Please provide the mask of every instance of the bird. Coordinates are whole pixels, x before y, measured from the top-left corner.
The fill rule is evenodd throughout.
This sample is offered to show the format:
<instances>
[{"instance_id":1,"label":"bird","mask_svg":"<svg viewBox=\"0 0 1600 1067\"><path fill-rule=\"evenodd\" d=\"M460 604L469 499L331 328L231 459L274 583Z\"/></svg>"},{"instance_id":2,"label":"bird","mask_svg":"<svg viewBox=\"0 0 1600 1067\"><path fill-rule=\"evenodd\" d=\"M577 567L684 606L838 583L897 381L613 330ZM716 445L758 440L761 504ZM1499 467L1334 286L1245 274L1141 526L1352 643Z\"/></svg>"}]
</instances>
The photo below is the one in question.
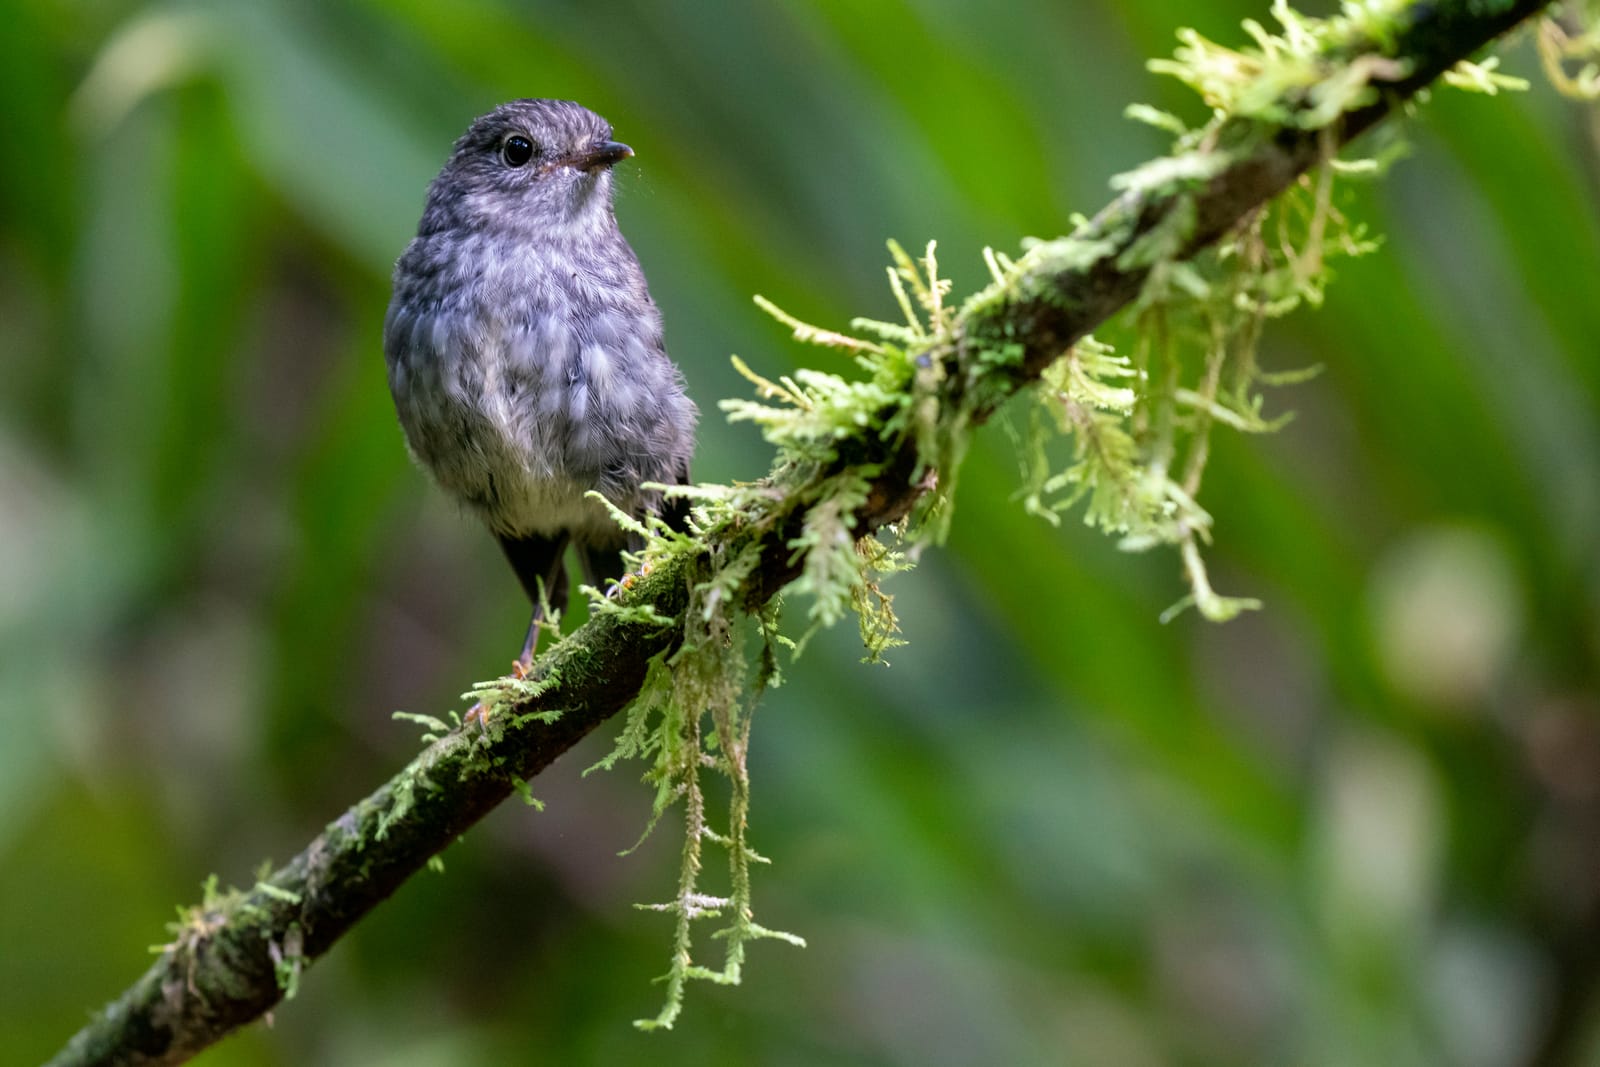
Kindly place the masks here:
<instances>
[{"instance_id":1,"label":"bird","mask_svg":"<svg viewBox=\"0 0 1600 1067\"><path fill-rule=\"evenodd\" d=\"M512 671L520 677L530 669L548 608L558 613L567 603L566 551L573 547L584 580L595 586L624 577L622 550L640 547L591 492L636 519L655 514L680 531L687 522L687 500L649 486L688 484L697 415L680 370L666 352L662 320L637 257L618 227L613 208L613 166L634 155L602 117L572 101L518 98L473 119L428 189L418 230L396 262L383 336L388 382L408 450L441 488L487 525L533 606L529 627Z\"/></svg>"}]
</instances>

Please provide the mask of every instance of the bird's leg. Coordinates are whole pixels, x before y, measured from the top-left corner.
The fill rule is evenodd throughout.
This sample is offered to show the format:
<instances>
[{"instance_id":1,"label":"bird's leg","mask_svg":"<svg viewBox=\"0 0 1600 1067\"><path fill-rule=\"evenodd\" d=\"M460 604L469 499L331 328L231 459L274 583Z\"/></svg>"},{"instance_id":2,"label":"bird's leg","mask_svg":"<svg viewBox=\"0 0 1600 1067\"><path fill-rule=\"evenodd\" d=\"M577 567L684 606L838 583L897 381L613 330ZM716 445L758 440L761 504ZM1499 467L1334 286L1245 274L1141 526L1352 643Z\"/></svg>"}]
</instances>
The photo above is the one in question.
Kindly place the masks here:
<instances>
[{"instance_id":1,"label":"bird's leg","mask_svg":"<svg viewBox=\"0 0 1600 1067\"><path fill-rule=\"evenodd\" d=\"M637 581L648 576L652 572L653 568L649 561L644 561L637 571L625 573L606 590L607 599L615 599L624 592L632 588Z\"/></svg>"},{"instance_id":2,"label":"bird's leg","mask_svg":"<svg viewBox=\"0 0 1600 1067\"><path fill-rule=\"evenodd\" d=\"M525 676L531 664L546 618L546 608L553 615L558 615L566 606L568 590L563 557L570 537L563 531L549 537L537 535L521 538L498 535L498 541L532 604L532 613L524 644L513 671L519 678Z\"/></svg>"},{"instance_id":3,"label":"bird's leg","mask_svg":"<svg viewBox=\"0 0 1600 1067\"><path fill-rule=\"evenodd\" d=\"M542 606L536 603L534 607L521 652L517 659L512 663L512 675L520 680L529 675L537 646L542 632L544 617Z\"/></svg>"},{"instance_id":4,"label":"bird's leg","mask_svg":"<svg viewBox=\"0 0 1600 1067\"><path fill-rule=\"evenodd\" d=\"M519 681L528 677L532 671L532 666L540 636L547 621L543 602L536 599L521 652L511 665L511 676ZM488 709L480 702L471 706L463 716L464 722L475 722L482 727L487 726Z\"/></svg>"},{"instance_id":5,"label":"bird's leg","mask_svg":"<svg viewBox=\"0 0 1600 1067\"><path fill-rule=\"evenodd\" d=\"M564 531L548 537L537 535L519 538L497 533L497 539L520 582L533 604L530 622L520 654L512 664L511 675L518 680L528 677L543 628L547 621L546 610L555 618L566 606L568 590L564 561L564 553L570 536ZM480 702L471 707L463 718L468 721L486 722L487 710Z\"/></svg>"}]
</instances>

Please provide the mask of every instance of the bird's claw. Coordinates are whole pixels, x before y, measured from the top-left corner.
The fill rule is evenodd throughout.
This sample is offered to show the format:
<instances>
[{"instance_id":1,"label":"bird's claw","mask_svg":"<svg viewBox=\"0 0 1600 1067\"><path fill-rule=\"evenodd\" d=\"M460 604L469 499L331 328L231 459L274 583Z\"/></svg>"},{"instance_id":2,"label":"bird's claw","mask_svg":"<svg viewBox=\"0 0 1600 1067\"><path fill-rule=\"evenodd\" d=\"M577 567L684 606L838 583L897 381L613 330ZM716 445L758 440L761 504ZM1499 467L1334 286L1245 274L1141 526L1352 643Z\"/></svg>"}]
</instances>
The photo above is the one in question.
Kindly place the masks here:
<instances>
[{"instance_id":1,"label":"bird's claw","mask_svg":"<svg viewBox=\"0 0 1600 1067\"><path fill-rule=\"evenodd\" d=\"M607 589L606 594L607 599L614 600L624 592L628 591L640 580L648 576L653 570L652 564L647 561L641 565L639 571L626 574Z\"/></svg>"},{"instance_id":2,"label":"bird's claw","mask_svg":"<svg viewBox=\"0 0 1600 1067\"><path fill-rule=\"evenodd\" d=\"M464 713L462 719L463 725L474 723L486 729L490 712L490 708L482 702L477 702ZM532 674L532 660L519 658L512 662L510 675L513 679L520 681L524 680Z\"/></svg>"}]
</instances>

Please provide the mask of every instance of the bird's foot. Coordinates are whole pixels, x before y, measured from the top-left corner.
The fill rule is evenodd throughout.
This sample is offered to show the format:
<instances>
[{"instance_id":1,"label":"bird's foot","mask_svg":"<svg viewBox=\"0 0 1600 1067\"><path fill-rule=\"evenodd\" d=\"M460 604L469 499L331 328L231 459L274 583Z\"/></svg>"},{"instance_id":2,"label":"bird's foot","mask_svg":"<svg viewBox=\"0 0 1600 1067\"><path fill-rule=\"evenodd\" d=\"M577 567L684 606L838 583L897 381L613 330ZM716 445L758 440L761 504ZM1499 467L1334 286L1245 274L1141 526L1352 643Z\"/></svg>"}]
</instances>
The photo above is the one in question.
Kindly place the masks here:
<instances>
[{"instance_id":1,"label":"bird's foot","mask_svg":"<svg viewBox=\"0 0 1600 1067\"><path fill-rule=\"evenodd\" d=\"M476 723L480 728L486 728L491 709L482 702L478 702L466 711L462 716L463 725ZM510 677L518 681L526 680L532 673L532 655L526 658L518 658L512 662Z\"/></svg>"},{"instance_id":2,"label":"bird's foot","mask_svg":"<svg viewBox=\"0 0 1600 1067\"><path fill-rule=\"evenodd\" d=\"M629 590L640 580L648 576L653 570L652 564L648 560L642 564L637 572L631 572L624 575L610 586L606 593L607 599L615 599L623 593Z\"/></svg>"}]
</instances>

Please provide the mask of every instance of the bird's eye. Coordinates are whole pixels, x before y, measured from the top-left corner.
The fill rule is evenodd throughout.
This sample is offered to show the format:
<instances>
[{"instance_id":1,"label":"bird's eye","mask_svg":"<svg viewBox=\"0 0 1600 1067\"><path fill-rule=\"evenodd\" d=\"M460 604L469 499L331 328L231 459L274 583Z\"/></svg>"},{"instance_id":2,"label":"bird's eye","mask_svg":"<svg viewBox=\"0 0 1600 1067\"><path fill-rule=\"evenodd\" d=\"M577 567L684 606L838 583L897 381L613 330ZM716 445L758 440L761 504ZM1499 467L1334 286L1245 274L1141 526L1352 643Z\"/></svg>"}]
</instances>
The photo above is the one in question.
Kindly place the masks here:
<instances>
[{"instance_id":1,"label":"bird's eye","mask_svg":"<svg viewBox=\"0 0 1600 1067\"><path fill-rule=\"evenodd\" d=\"M514 135L505 139L501 147L501 156L506 165L512 167L520 167L529 162L535 151L532 141L522 135Z\"/></svg>"}]
</instances>

